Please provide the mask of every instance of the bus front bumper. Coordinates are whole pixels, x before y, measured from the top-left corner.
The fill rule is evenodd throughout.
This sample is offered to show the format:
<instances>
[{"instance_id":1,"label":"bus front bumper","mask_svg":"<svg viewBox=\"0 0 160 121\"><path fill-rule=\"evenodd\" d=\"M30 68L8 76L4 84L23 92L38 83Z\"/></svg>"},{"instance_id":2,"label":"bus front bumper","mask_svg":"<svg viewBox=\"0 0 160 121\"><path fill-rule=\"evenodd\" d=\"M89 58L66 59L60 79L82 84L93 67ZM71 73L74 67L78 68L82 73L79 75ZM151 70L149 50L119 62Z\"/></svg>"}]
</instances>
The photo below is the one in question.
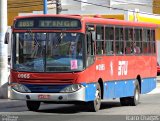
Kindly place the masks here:
<instances>
[{"instance_id":1,"label":"bus front bumper","mask_svg":"<svg viewBox=\"0 0 160 121\"><path fill-rule=\"evenodd\" d=\"M17 100L24 100L39 101L60 101L64 102L67 101L65 102L70 101L85 101L85 87L82 88L77 91L70 93L24 93L18 92L15 90L11 88L9 89L10 91L10 99Z\"/></svg>"}]
</instances>

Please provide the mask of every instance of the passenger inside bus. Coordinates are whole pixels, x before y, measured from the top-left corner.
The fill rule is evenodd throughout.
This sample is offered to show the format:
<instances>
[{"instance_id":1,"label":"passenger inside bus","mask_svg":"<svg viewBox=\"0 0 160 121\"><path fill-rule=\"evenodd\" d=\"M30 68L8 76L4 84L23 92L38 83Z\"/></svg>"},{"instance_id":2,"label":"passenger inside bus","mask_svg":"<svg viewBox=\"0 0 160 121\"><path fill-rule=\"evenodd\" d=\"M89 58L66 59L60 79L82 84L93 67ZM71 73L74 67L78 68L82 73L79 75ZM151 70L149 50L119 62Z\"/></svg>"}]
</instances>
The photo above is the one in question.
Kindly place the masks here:
<instances>
[{"instance_id":1,"label":"passenger inside bus","mask_svg":"<svg viewBox=\"0 0 160 121\"><path fill-rule=\"evenodd\" d=\"M122 47L121 49L119 45L116 45L115 52L115 54L123 54L122 49Z\"/></svg>"},{"instance_id":2,"label":"passenger inside bus","mask_svg":"<svg viewBox=\"0 0 160 121\"><path fill-rule=\"evenodd\" d=\"M76 54L76 42L71 42L70 44L70 48L69 53L71 56L75 56Z\"/></svg>"},{"instance_id":3,"label":"passenger inside bus","mask_svg":"<svg viewBox=\"0 0 160 121\"><path fill-rule=\"evenodd\" d=\"M143 53L146 54L150 51L149 50L147 43L143 43Z\"/></svg>"},{"instance_id":4,"label":"passenger inside bus","mask_svg":"<svg viewBox=\"0 0 160 121\"><path fill-rule=\"evenodd\" d=\"M125 52L126 54L130 54L134 52L133 51L132 48L133 50L132 46L133 38L133 33L132 29L129 29L125 32L127 32L126 35L126 43Z\"/></svg>"},{"instance_id":5,"label":"passenger inside bus","mask_svg":"<svg viewBox=\"0 0 160 121\"><path fill-rule=\"evenodd\" d=\"M135 54L139 54L140 53L140 49L137 45L136 47L136 42L133 42L132 47L133 45L133 53Z\"/></svg>"},{"instance_id":6,"label":"passenger inside bus","mask_svg":"<svg viewBox=\"0 0 160 121\"><path fill-rule=\"evenodd\" d=\"M82 44L79 40L78 42L71 42L70 45L70 52L69 52L71 56L75 56L74 57L78 56L82 56Z\"/></svg>"},{"instance_id":7,"label":"passenger inside bus","mask_svg":"<svg viewBox=\"0 0 160 121\"><path fill-rule=\"evenodd\" d=\"M128 44L125 49L125 53L127 54L131 54L132 53L132 49L131 42L126 43Z\"/></svg>"},{"instance_id":8,"label":"passenger inside bus","mask_svg":"<svg viewBox=\"0 0 160 121\"><path fill-rule=\"evenodd\" d=\"M131 42L130 41L129 46L128 45L125 49L126 54L132 54L130 53L137 54L141 53L140 49L141 48L137 46L136 43L137 42Z\"/></svg>"}]
</instances>

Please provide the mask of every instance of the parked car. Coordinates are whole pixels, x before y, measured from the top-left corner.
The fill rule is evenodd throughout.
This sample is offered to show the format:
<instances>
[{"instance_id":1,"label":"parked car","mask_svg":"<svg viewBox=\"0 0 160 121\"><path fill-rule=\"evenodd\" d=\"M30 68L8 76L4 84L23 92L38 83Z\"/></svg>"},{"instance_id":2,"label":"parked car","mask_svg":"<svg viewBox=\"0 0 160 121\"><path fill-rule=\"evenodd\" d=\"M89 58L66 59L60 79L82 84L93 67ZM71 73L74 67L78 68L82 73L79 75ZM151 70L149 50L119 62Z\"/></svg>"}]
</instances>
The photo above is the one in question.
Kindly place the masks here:
<instances>
[{"instance_id":1,"label":"parked car","mask_svg":"<svg viewBox=\"0 0 160 121\"><path fill-rule=\"evenodd\" d=\"M157 75L160 75L160 65L157 61Z\"/></svg>"}]
</instances>

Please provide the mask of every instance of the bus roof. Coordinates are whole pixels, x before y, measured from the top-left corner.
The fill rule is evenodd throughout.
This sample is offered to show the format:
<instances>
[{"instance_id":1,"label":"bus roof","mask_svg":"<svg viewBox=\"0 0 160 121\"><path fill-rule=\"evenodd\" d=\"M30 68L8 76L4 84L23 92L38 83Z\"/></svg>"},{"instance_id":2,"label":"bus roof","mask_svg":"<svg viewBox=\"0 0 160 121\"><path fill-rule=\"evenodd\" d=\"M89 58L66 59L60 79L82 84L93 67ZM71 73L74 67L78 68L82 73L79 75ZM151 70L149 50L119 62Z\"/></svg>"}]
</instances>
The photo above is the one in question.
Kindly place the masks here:
<instances>
[{"instance_id":1,"label":"bus roof","mask_svg":"<svg viewBox=\"0 0 160 121\"><path fill-rule=\"evenodd\" d=\"M86 23L91 24L99 24L110 25L125 26L140 27L144 27L148 28L147 27L152 28L156 28L159 26L156 24L144 22L135 22L123 20L112 19L104 18L99 17L101 16L91 17L80 15L76 15L66 14L68 15L64 14L57 14L59 15L55 14L39 14L35 15L35 14L33 15L23 16L19 16L15 17L15 20L18 19L30 18L37 17L61 17L72 18L79 19Z\"/></svg>"}]
</instances>

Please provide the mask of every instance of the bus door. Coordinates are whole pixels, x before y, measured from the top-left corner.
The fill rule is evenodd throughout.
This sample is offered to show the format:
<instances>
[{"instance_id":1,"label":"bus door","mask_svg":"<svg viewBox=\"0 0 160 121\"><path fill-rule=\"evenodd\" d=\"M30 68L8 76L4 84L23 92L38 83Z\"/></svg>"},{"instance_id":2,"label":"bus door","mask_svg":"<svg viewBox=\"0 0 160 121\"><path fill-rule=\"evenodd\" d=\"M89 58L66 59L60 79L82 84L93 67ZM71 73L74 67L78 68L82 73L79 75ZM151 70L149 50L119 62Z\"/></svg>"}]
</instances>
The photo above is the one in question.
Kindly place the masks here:
<instances>
[{"instance_id":1,"label":"bus door","mask_svg":"<svg viewBox=\"0 0 160 121\"><path fill-rule=\"evenodd\" d=\"M86 49L86 55L85 53L86 57L85 55L86 59L85 58L86 62L85 60L86 64L86 68L90 68L89 69L87 69L91 71L88 73L92 73L91 76L92 74L92 79L89 80L90 82L94 80L95 80L95 70L94 72L95 68L94 65L93 67L95 60L95 48L94 44L95 36L94 26L93 25L91 26L87 26L86 34L85 49L86 47L85 51Z\"/></svg>"}]
</instances>

